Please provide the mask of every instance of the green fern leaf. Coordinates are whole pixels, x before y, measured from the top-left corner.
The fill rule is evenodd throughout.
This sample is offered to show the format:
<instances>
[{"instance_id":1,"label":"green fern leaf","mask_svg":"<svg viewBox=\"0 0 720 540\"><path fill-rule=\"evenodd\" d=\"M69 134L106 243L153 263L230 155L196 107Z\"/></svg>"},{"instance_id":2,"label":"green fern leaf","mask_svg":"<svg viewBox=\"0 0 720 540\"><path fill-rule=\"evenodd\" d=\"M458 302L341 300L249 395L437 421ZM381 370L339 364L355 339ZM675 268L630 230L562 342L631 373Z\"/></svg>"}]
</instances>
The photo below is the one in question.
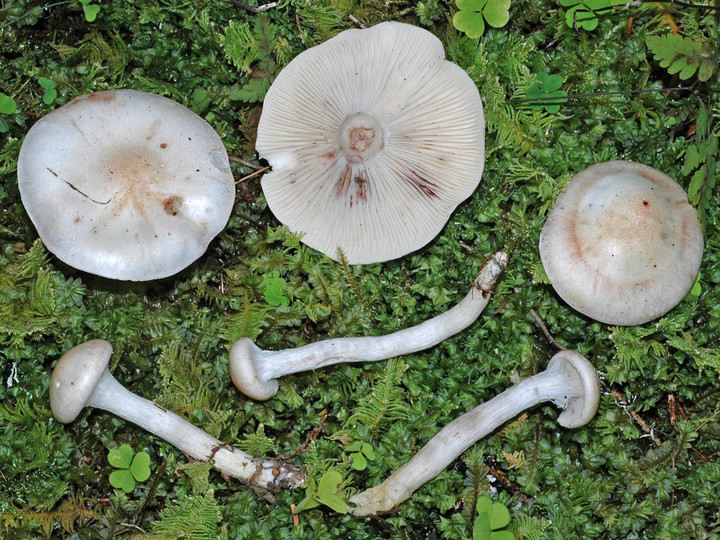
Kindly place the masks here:
<instances>
[{"instance_id":1,"label":"green fern leaf","mask_svg":"<svg viewBox=\"0 0 720 540\"><path fill-rule=\"evenodd\" d=\"M715 65L715 60L712 48L709 44L684 37L678 34L670 34L665 36L649 36L646 40L647 47L654 53L654 58L660 61L660 66L666 68L669 74L677 74L681 80L686 80L697 74L699 81L707 81L713 73Z\"/></svg>"},{"instance_id":2,"label":"green fern leaf","mask_svg":"<svg viewBox=\"0 0 720 540\"><path fill-rule=\"evenodd\" d=\"M188 496L168 505L161 513L161 519L154 524L151 533L140 537L144 540L160 540L181 538L191 540L214 540L219 537L218 527L221 519L221 513L211 490L203 496Z\"/></svg>"},{"instance_id":3,"label":"green fern leaf","mask_svg":"<svg viewBox=\"0 0 720 540\"><path fill-rule=\"evenodd\" d=\"M369 392L360 400L354 413L348 420L347 424L356 423L369 428L371 432L376 432L389 423L405 418L408 409L404 400L405 393L399 385L402 377L408 367L407 363L401 360L391 360L387 365L380 379Z\"/></svg>"}]
</instances>

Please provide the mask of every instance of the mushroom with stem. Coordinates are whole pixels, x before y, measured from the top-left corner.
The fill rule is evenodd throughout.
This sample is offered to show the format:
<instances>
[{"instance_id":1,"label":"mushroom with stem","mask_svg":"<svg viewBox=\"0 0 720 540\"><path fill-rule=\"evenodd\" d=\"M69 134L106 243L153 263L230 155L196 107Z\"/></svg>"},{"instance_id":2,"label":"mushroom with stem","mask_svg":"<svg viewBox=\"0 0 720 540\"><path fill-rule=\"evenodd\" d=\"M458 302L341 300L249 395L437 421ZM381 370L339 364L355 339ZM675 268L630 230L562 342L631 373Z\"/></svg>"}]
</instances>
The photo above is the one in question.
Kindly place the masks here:
<instances>
[{"instance_id":1,"label":"mushroom with stem","mask_svg":"<svg viewBox=\"0 0 720 540\"><path fill-rule=\"evenodd\" d=\"M590 362L577 352L562 350L552 357L545 371L525 379L492 399L478 406L451 422L432 438L412 459L397 470L382 483L351 497L350 502L357 505L351 512L359 516L387 512L410 497L415 490L437 475L471 445L523 411L544 402L550 401L563 410L558 418L558 423L565 428L576 428L588 423L595 413L599 403L600 387L598 374Z\"/></svg>"},{"instance_id":2,"label":"mushroom with stem","mask_svg":"<svg viewBox=\"0 0 720 540\"><path fill-rule=\"evenodd\" d=\"M299 487L304 483L305 473L293 464L285 461L253 457L224 443L172 412L127 390L110 373L107 366L113 351L111 344L104 340L95 339L74 347L61 357L52 374L50 388L50 403L54 418L63 423L73 422L84 407L89 406L109 411L135 424L160 437L195 459L204 461L213 460L215 468L228 476L237 478L250 485L273 491L286 487L293 488Z\"/></svg>"},{"instance_id":3,"label":"mushroom with stem","mask_svg":"<svg viewBox=\"0 0 720 540\"><path fill-rule=\"evenodd\" d=\"M248 338L241 338L232 345L229 355L230 373L234 383L247 396L259 400L267 400L274 396L279 388L277 378L288 374L300 372L345 362L367 362L383 360L423 350L435 345L466 328L477 319L489 301L490 293L496 281L507 265L507 255L503 252L498 252L491 257L480 270L471 288L462 301L448 311L418 325L383 336L374 336L339 338L314 343L298 348L279 351L267 351L259 348Z\"/></svg>"}]
</instances>

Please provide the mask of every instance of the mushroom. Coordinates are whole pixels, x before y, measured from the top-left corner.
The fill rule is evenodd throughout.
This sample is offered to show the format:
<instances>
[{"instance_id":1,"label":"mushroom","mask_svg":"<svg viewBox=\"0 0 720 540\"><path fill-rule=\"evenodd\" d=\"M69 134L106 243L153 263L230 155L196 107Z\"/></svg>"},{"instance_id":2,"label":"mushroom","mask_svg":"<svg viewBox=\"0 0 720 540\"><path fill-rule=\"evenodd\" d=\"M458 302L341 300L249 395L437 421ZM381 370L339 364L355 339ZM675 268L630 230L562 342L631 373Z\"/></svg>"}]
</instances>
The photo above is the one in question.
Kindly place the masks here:
<instances>
[{"instance_id":1,"label":"mushroom","mask_svg":"<svg viewBox=\"0 0 720 540\"><path fill-rule=\"evenodd\" d=\"M480 270L471 288L462 301L448 311L418 325L383 336L374 336L338 338L312 343L298 348L279 351L267 351L259 348L248 338L241 338L232 345L229 354L230 374L235 385L246 395L256 400L268 400L278 392L278 377L290 374L345 362L373 362L419 351L435 345L466 328L477 319L489 301L490 294L496 281L507 265L507 255L503 252L498 252L489 259Z\"/></svg>"},{"instance_id":2,"label":"mushroom","mask_svg":"<svg viewBox=\"0 0 720 540\"><path fill-rule=\"evenodd\" d=\"M219 136L207 122L185 107L165 97L133 90L113 90L80 96L42 118L29 130L19 154L17 170L19 189L24 206L47 248L67 264L81 270L112 279L138 281L162 278L177 273L203 254L212 238L224 228L234 203L234 184L227 153Z\"/></svg>"},{"instance_id":3,"label":"mushroom","mask_svg":"<svg viewBox=\"0 0 720 540\"><path fill-rule=\"evenodd\" d=\"M671 177L646 165L625 161L611 161L593 165L576 175L558 198L541 232L539 248L543 266L557 293L574 309L601 322L617 325L633 325L642 324L663 315L679 303L691 288L697 276L703 253L703 236L696 210L689 204L687 194Z\"/></svg>"},{"instance_id":4,"label":"mushroom","mask_svg":"<svg viewBox=\"0 0 720 540\"><path fill-rule=\"evenodd\" d=\"M107 366L113 351L111 344L104 340L94 339L72 348L60 358L51 376L50 391L50 403L54 418L63 423L73 422L84 407L89 406L105 410L139 426L165 440L193 458L204 461L214 460L214 468L229 476L237 478L248 484L273 491L286 487L295 488L301 486L305 479L305 473L289 462L264 458L255 458L222 442L175 414L153 402L138 396L125 388L110 374Z\"/></svg>"},{"instance_id":5,"label":"mushroom","mask_svg":"<svg viewBox=\"0 0 720 540\"><path fill-rule=\"evenodd\" d=\"M459 67L445 59L442 43L428 31L403 23L385 22L367 29L351 29L298 55L278 75L266 95L257 132L256 150L273 168L262 178L262 186L268 205L277 218L295 232L302 233L302 242L336 259L340 249L349 264L380 262L400 257L427 244L442 229L455 207L473 193L483 173L485 124L481 99L473 80Z\"/></svg>"},{"instance_id":6,"label":"mushroom","mask_svg":"<svg viewBox=\"0 0 720 540\"><path fill-rule=\"evenodd\" d=\"M563 410L557 420L561 426L571 429L586 425L594 415L599 404L600 388L599 377L591 363L578 352L563 350L552 357L545 371L525 379L493 398L452 421L439 432L408 462L398 469L382 483L351 497L350 502L357 505L351 512L359 516L387 512L410 497L414 491L436 476L470 446L523 411L544 402L550 401Z\"/></svg>"}]
</instances>

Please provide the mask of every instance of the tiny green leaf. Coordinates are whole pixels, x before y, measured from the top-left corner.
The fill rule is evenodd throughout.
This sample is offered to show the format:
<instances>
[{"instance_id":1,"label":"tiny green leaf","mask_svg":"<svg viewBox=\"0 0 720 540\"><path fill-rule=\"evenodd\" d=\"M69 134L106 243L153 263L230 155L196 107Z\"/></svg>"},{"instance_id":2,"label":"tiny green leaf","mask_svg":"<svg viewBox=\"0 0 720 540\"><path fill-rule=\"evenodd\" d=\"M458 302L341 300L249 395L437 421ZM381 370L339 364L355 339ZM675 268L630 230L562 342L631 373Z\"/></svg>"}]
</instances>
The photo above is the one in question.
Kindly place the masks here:
<instances>
[{"instance_id":1,"label":"tiny green leaf","mask_svg":"<svg viewBox=\"0 0 720 540\"><path fill-rule=\"evenodd\" d=\"M375 459L375 453L373 447L368 443L363 443L361 451L369 461L370 459L371 461Z\"/></svg>"},{"instance_id":2,"label":"tiny green leaf","mask_svg":"<svg viewBox=\"0 0 720 540\"><path fill-rule=\"evenodd\" d=\"M15 100L11 97L3 93L0 93L0 114L10 114L14 113L17 107Z\"/></svg>"},{"instance_id":3,"label":"tiny green leaf","mask_svg":"<svg viewBox=\"0 0 720 540\"><path fill-rule=\"evenodd\" d=\"M360 441L356 441L344 448L348 452L357 452L361 451L362 447L362 443Z\"/></svg>"},{"instance_id":4,"label":"tiny green leaf","mask_svg":"<svg viewBox=\"0 0 720 540\"><path fill-rule=\"evenodd\" d=\"M94 22L102 6L95 4L83 3L83 9L85 18L87 22Z\"/></svg>"},{"instance_id":5,"label":"tiny green leaf","mask_svg":"<svg viewBox=\"0 0 720 540\"><path fill-rule=\"evenodd\" d=\"M133 452L131 447L127 444L124 444L116 449L109 452L108 457L108 461L112 466L117 468L126 469L130 467L132 460Z\"/></svg>"},{"instance_id":6,"label":"tiny green leaf","mask_svg":"<svg viewBox=\"0 0 720 540\"><path fill-rule=\"evenodd\" d=\"M457 30L464 32L469 37L473 39L478 38L484 33L485 25L483 17L481 13L461 10L454 14L453 19L453 24Z\"/></svg>"},{"instance_id":7,"label":"tiny green leaf","mask_svg":"<svg viewBox=\"0 0 720 540\"><path fill-rule=\"evenodd\" d=\"M285 280L280 277L279 271L276 270L264 275L263 274L264 294L265 299L271 306L278 306L280 305L289 306L290 301L284 290Z\"/></svg>"},{"instance_id":8,"label":"tiny green leaf","mask_svg":"<svg viewBox=\"0 0 720 540\"><path fill-rule=\"evenodd\" d=\"M131 472L127 469L113 471L110 475L109 481L112 486L125 492L129 493L133 491L135 487L135 480Z\"/></svg>"},{"instance_id":9,"label":"tiny green leaf","mask_svg":"<svg viewBox=\"0 0 720 540\"><path fill-rule=\"evenodd\" d=\"M352 454L351 455L351 467L355 470L360 471L366 469L367 465L367 461L361 452L357 452Z\"/></svg>"},{"instance_id":10,"label":"tiny green leaf","mask_svg":"<svg viewBox=\"0 0 720 540\"><path fill-rule=\"evenodd\" d=\"M509 14L510 0L488 0L487 4L483 12L483 16L489 25L495 28L503 27L509 20L510 16Z\"/></svg>"},{"instance_id":11,"label":"tiny green leaf","mask_svg":"<svg viewBox=\"0 0 720 540\"><path fill-rule=\"evenodd\" d=\"M150 468L150 456L145 452L140 452L135 455L130 466L130 471L137 482L144 482L149 478L151 473Z\"/></svg>"},{"instance_id":12,"label":"tiny green leaf","mask_svg":"<svg viewBox=\"0 0 720 540\"><path fill-rule=\"evenodd\" d=\"M56 86L55 82L52 80L44 77L40 77L38 80L40 86L46 90L54 89Z\"/></svg>"}]
</instances>

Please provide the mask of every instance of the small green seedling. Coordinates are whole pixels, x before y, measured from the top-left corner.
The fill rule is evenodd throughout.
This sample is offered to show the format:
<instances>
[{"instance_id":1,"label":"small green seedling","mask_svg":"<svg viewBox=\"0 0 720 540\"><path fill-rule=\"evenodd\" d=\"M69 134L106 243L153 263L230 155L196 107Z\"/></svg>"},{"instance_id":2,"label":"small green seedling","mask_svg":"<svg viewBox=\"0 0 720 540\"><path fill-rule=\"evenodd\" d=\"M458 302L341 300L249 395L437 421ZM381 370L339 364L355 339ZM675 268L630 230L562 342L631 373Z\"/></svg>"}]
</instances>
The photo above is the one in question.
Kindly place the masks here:
<instances>
[{"instance_id":1,"label":"small green seedling","mask_svg":"<svg viewBox=\"0 0 720 540\"><path fill-rule=\"evenodd\" d=\"M456 29L463 32L473 39L478 38L484 33L485 27L485 22L492 27L499 28L505 25L509 20L509 8L512 0L456 0L456 4L459 9L453 17L453 24Z\"/></svg>"},{"instance_id":2,"label":"small green seedling","mask_svg":"<svg viewBox=\"0 0 720 540\"><path fill-rule=\"evenodd\" d=\"M264 288L264 297L268 304L275 306L283 305L284 306L289 306L290 300L284 289L286 282L280 275L279 271L276 270L262 276Z\"/></svg>"},{"instance_id":3,"label":"small green seedling","mask_svg":"<svg viewBox=\"0 0 720 540\"><path fill-rule=\"evenodd\" d=\"M134 490L136 482L145 482L150 476L150 456L145 452L139 452L133 458L133 450L129 445L124 444L108 453L108 461L110 465L118 469L110 474L109 481L112 486L125 492L129 493Z\"/></svg>"},{"instance_id":4,"label":"small green seedling","mask_svg":"<svg viewBox=\"0 0 720 540\"><path fill-rule=\"evenodd\" d=\"M95 4L91 4L92 0L78 0L82 6L85 18L87 22L94 22L102 6Z\"/></svg>"},{"instance_id":5,"label":"small green seedling","mask_svg":"<svg viewBox=\"0 0 720 540\"><path fill-rule=\"evenodd\" d=\"M51 80L44 77L40 77L38 81L40 85L45 91L43 97L43 101L46 105L50 105L54 102L58 95L55 82Z\"/></svg>"},{"instance_id":6,"label":"small green seedling","mask_svg":"<svg viewBox=\"0 0 720 540\"><path fill-rule=\"evenodd\" d=\"M370 444L357 441L344 448L347 452L351 452L350 456L352 460L351 465L352 469L360 471L366 469L368 460L372 462L375 458L375 454L374 450Z\"/></svg>"},{"instance_id":7,"label":"small green seedling","mask_svg":"<svg viewBox=\"0 0 720 540\"><path fill-rule=\"evenodd\" d=\"M473 528L473 540L514 540L515 536L511 531L498 529L503 529L510 523L510 515L508 509L501 503L497 502L493 502L489 496L482 496L477 502L476 506L478 514L475 520Z\"/></svg>"},{"instance_id":8,"label":"small green seedling","mask_svg":"<svg viewBox=\"0 0 720 540\"><path fill-rule=\"evenodd\" d=\"M542 100L535 103L530 103L532 108L538 110L544 109L549 113L555 113L559 111L560 105L567 102L567 93L559 88L563 85L563 78L558 74L550 75L547 73L540 73L537 77L536 82L527 89L526 95L529 100ZM557 97L559 99L548 99Z\"/></svg>"},{"instance_id":9,"label":"small green seedling","mask_svg":"<svg viewBox=\"0 0 720 540\"><path fill-rule=\"evenodd\" d=\"M348 512L348 508L346 503L338 494L339 488L342 481L342 475L336 471L332 470L324 473L317 485L311 477L305 490L306 496L297 506L294 512L296 513L318 507L323 504L329 507L333 510L339 513L344 514Z\"/></svg>"}]
</instances>

